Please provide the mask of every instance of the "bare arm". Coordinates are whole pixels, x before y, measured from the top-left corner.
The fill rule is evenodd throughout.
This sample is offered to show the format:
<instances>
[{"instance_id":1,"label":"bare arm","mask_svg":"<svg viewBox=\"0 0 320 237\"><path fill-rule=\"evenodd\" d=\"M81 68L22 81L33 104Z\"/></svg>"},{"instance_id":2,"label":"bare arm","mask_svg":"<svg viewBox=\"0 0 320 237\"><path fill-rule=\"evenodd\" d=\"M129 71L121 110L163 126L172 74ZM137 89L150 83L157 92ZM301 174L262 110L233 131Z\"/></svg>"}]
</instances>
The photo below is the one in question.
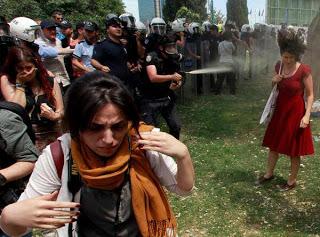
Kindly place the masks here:
<instances>
[{"instance_id":1,"label":"bare arm","mask_svg":"<svg viewBox=\"0 0 320 237\"><path fill-rule=\"evenodd\" d=\"M303 81L305 87L306 97L307 98L306 105L306 111L304 116L301 121L300 126L300 127L305 128L309 124L311 111L312 106L314 98L313 89L313 81L312 76L311 74L307 76Z\"/></svg>"},{"instance_id":2,"label":"bare arm","mask_svg":"<svg viewBox=\"0 0 320 237\"><path fill-rule=\"evenodd\" d=\"M147 73L147 74L151 82L156 83L160 83L173 80L175 81L179 81L183 78L182 77L180 74L176 73L168 75L159 75L157 74L157 70L155 65L149 65L146 67Z\"/></svg>"},{"instance_id":3,"label":"bare arm","mask_svg":"<svg viewBox=\"0 0 320 237\"><path fill-rule=\"evenodd\" d=\"M46 104L44 103L40 105L41 112L40 114L41 116L53 121L57 121L61 119L62 119L64 110L63 101L62 97L61 90L56 80L54 80L53 95L55 99L55 111L50 107Z\"/></svg>"},{"instance_id":4,"label":"bare arm","mask_svg":"<svg viewBox=\"0 0 320 237\"><path fill-rule=\"evenodd\" d=\"M110 68L104 65L100 64L97 60L93 59L91 59L91 62L92 66L96 68L96 69L107 73L110 72Z\"/></svg>"},{"instance_id":5,"label":"bare arm","mask_svg":"<svg viewBox=\"0 0 320 237\"><path fill-rule=\"evenodd\" d=\"M9 81L8 77L4 75L4 76L1 77L1 92L3 96L6 101L14 102L24 107L26 106L26 99L25 92L24 88L21 87L17 88L11 83Z\"/></svg>"},{"instance_id":6,"label":"bare arm","mask_svg":"<svg viewBox=\"0 0 320 237\"><path fill-rule=\"evenodd\" d=\"M28 228L35 228L56 229L62 227L66 224L77 220L75 218L79 215L79 211L71 211L75 208L79 207L79 203L69 202L59 202L55 201L59 192L56 192L38 197L16 202L7 206L3 210L0 221L0 225L1 229L9 235L14 237L23 235L27 232Z\"/></svg>"},{"instance_id":7,"label":"bare arm","mask_svg":"<svg viewBox=\"0 0 320 237\"><path fill-rule=\"evenodd\" d=\"M34 167L34 163L30 162L17 162L8 167L0 170L0 172L7 180L7 182L11 182L22 178L30 174L31 174L32 171Z\"/></svg>"},{"instance_id":8,"label":"bare arm","mask_svg":"<svg viewBox=\"0 0 320 237\"><path fill-rule=\"evenodd\" d=\"M141 139L137 142L144 147L141 149L156 151L172 157L176 160L177 164L177 171L176 178L178 187L185 192L189 191L193 188L194 184L194 170L190 154L187 147L181 142L169 134L163 132L151 131L153 132L140 133Z\"/></svg>"},{"instance_id":9,"label":"bare arm","mask_svg":"<svg viewBox=\"0 0 320 237\"><path fill-rule=\"evenodd\" d=\"M80 60L77 58L73 57L72 60L72 65L77 68L87 72L93 71L91 69L82 64Z\"/></svg>"}]
</instances>

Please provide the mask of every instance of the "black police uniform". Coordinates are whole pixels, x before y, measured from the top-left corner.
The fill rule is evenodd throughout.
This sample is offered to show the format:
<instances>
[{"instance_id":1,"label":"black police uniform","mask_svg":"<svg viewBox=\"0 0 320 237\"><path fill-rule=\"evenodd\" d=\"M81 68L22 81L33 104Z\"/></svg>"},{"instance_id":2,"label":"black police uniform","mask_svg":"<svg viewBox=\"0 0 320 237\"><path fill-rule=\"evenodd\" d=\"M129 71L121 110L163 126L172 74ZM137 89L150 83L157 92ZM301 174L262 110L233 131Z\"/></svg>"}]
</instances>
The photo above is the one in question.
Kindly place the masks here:
<instances>
[{"instance_id":1,"label":"black police uniform","mask_svg":"<svg viewBox=\"0 0 320 237\"><path fill-rule=\"evenodd\" d=\"M96 60L101 64L110 68L110 73L118 78L126 85L127 85L128 81L129 71L127 65L128 57L126 49L124 48L122 44L119 44L115 42L108 38L106 38L106 39L97 43L94 47L92 58Z\"/></svg>"},{"instance_id":2,"label":"black police uniform","mask_svg":"<svg viewBox=\"0 0 320 237\"><path fill-rule=\"evenodd\" d=\"M176 107L175 103L176 97L175 93L170 88L171 81L168 81L160 83L152 83L148 77L148 76L145 70L142 77L142 84L140 89L142 96L142 98L140 106L140 110L142 114L142 118L147 124L151 124L158 127L158 116L160 113L165 120L169 128L169 133L178 139L180 134L181 124L177 116ZM147 54L146 61L146 66L153 65L156 67L158 75L168 75L176 73L174 72L179 72L180 68L179 62L175 59L171 60L168 58L161 57L161 53L159 52L153 51Z\"/></svg>"}]
</instances>

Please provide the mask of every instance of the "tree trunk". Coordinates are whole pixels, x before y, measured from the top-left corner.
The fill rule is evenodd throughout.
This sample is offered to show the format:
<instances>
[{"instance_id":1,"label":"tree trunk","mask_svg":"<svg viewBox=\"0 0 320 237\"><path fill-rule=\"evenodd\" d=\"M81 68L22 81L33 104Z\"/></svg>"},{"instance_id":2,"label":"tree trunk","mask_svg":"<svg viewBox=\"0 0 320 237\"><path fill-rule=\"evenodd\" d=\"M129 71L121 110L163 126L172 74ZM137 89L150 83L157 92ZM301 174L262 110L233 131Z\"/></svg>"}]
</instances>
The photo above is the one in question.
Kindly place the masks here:
<instances>
[{"instance_id":1,"label":"tree trunk","mask_svg":"<svg viewBox=\"0 0 320 237\"><path fill-rule=\"evenodd\" d=\"M320 62L319 58L320 54L320 33L319 35L320 29L320 13L318 13L311 23L308 30L307 47L307 49L303 58L303 62L311 66L314 85L314 91L315 99L317 99L320 94Z\"/></svg>"}]
</instances>

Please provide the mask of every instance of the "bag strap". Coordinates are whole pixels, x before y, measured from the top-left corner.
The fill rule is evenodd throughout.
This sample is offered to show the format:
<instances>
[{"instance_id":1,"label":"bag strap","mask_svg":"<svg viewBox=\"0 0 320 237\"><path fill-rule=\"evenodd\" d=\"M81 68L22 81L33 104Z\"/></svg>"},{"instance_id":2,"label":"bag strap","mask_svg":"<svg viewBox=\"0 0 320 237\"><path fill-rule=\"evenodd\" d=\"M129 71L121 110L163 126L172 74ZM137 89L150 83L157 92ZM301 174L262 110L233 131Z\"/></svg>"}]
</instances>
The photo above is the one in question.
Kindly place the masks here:
<instances>
[{"instance_id":1,"label":"bag strap","mask_svg":"<svg viewBox=\"0 0 320 237\"><path fill-rule=\"evenodd\" d=\"M56 141L50 144L50 148L52 156L56 169L58 177L61 179L63 166L64 164L64 154L61 146L61 142L60 140L56 140Z\"/></svg>"}]
</instances>

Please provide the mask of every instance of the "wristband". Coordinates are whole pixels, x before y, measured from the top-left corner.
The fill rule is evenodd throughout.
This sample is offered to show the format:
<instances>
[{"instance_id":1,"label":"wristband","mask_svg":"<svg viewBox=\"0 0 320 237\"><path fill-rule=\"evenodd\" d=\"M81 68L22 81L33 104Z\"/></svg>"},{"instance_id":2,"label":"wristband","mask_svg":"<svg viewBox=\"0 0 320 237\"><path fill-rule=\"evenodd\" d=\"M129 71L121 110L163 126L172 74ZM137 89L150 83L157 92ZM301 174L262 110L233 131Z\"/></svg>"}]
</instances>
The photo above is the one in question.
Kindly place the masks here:
<instances>
[{"instance_id":1,"label":"wristband","mask_svg":"<svg viewBox=\"0 0 320 237\"><path fill-rule=\"evenodd\" d=\"M25 88L27 87L23 84L21 83L17 83L15 84L16 88Z\"/></svg>"}]
</instances>

